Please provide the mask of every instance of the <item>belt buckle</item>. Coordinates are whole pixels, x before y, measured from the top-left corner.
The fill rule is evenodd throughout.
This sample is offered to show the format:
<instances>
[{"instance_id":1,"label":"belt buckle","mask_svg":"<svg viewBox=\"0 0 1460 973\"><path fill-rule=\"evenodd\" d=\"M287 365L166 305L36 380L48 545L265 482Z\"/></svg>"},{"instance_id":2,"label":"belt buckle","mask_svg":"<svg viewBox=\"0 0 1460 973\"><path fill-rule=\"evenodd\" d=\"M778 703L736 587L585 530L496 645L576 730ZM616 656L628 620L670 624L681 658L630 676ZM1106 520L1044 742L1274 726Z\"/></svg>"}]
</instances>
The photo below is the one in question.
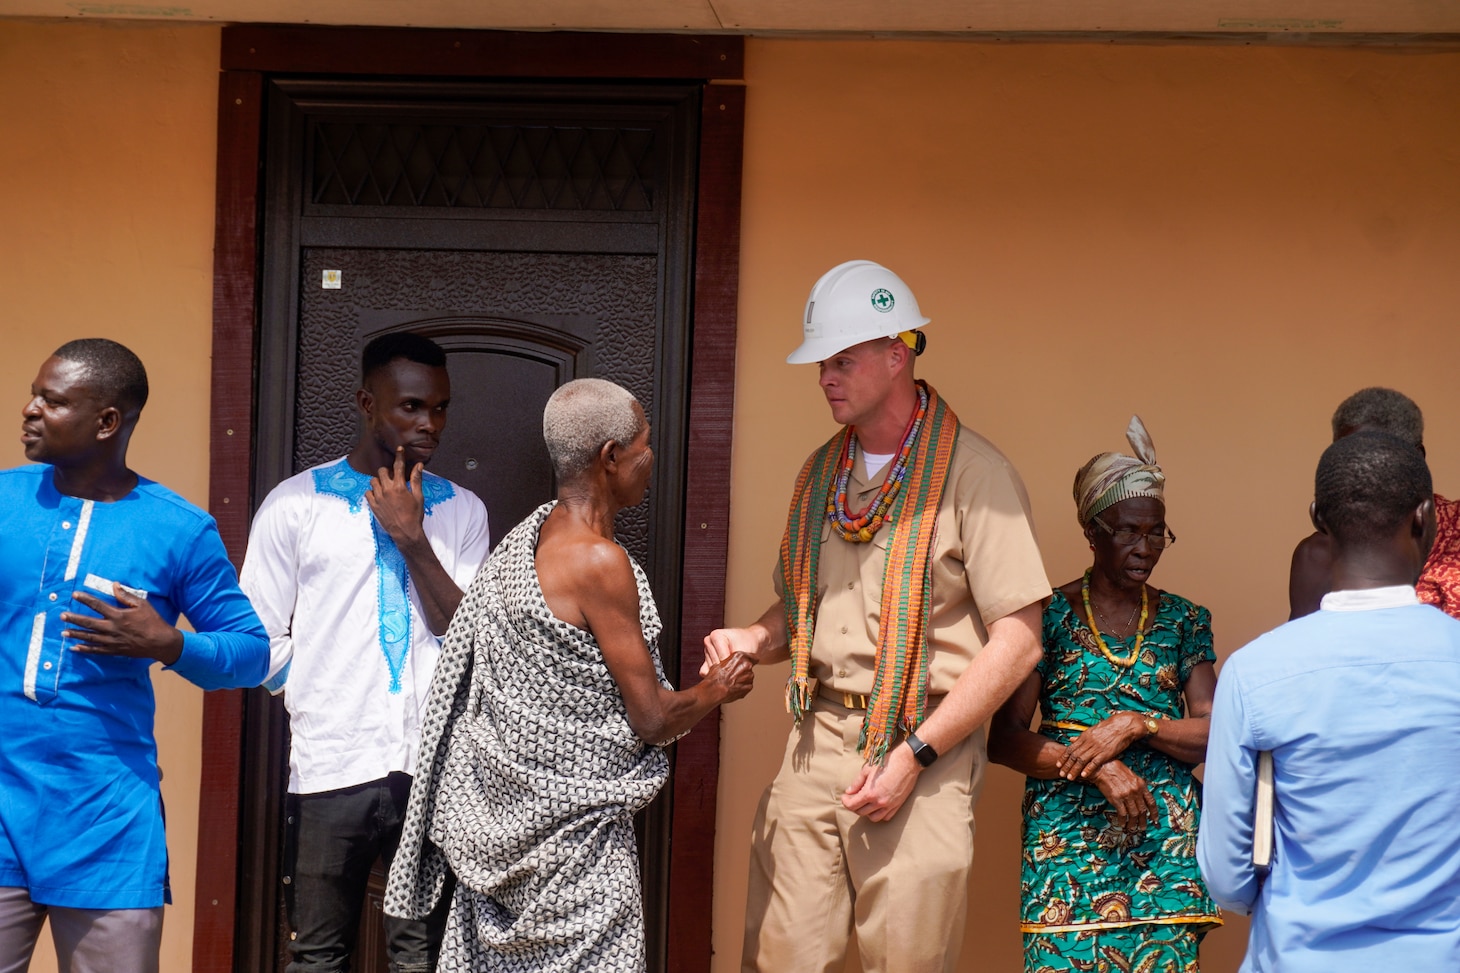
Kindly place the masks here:
<instances>
[{"instance_id":1,"label":"belt buckle","mask_svg":"<svg viewBox=\"0 0 1460 973\"><path fill-rule=\"evenodd\" d=\"M847 693L843 692L841 695L844 707L850 709L862 709L864 710L868 708L868 697L863 694Z\"/></svg>"}]
</instances>

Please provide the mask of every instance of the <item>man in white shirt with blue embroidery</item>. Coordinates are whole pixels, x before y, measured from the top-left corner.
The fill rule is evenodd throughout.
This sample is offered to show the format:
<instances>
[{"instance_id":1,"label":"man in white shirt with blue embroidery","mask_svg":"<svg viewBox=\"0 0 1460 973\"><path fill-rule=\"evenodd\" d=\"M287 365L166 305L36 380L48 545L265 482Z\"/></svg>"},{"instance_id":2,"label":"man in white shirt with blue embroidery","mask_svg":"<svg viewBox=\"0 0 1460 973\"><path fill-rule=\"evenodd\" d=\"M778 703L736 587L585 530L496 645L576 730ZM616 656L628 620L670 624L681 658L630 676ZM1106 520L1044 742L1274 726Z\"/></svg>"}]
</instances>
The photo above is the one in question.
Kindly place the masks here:
<instances>
[{"instance_id":1,"label":"man in white shirt with blue embroidery","mask_svg":"<svg viewBox=\"0 0 1460 973\"><path fill-rule=\"evenodd\" d=\"M356 395L364 431L346 457L297 474L273 489L256 514L240 581L269 633L272 650L270 690L284 693L292 734L284 872L286 910L291 925L289 972L348 970L370 871L377 858L393 858L417 756L421 719L442 637L466 587L489 552L485 505L470 491L423 470L439 443L451 394L444 351L432 341L411 333L393 333L371 340L362 354L362 386ZM441 916L422 921L385 919L390 965L395 973L431 970L438 947Z\"/></svg>"},{"instance_id":2,"label":"man in white shirt with blue embroidery","mask_svg":"<svg viewBox=\"0 0 1460 973\"><path fill-rule=\"evenodd\" d=\"M1423 456L1412 444L1379 432L1361 432L1339 439L1325 451L1317 470L1312 519L1333 550L1331 588L1318 611L1287 623L1234 653L1221 672L1211 721L1197 857L1211 894L1225 908L1253 915L1243 973L1367 973L1378 970L1433 971L1460 970L1460 780L1453 770L1460 758L1460 622L1419 601L1414 588L1435 535L1432 483ZM1257 763L1262 751L1273 753L1275 802L1271 871L1265 874L1253 865Z\"/></svg>"}]
</instances>

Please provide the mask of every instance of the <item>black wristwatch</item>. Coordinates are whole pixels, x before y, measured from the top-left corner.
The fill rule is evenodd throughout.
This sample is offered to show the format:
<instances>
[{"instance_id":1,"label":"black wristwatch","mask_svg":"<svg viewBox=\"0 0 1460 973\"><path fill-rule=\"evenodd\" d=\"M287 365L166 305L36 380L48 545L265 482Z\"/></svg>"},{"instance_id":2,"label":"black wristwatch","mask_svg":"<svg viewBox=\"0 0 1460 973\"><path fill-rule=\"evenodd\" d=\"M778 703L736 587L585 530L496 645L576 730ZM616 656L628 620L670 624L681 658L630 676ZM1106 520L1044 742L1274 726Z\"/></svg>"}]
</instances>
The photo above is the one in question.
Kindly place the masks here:
<instances>
[{"instance_id":1,"label":"black wristwatch","mask_svg":"<svg viewBox=\"0 0 1460 973\"><path fill-rule=\"evenodd\" d=\"M914 733L909 733L905 741L912 750L916 759L922 767L929 767L937 760L939 755L935 749L923 741Z\"/></svg>"}]
</instances>

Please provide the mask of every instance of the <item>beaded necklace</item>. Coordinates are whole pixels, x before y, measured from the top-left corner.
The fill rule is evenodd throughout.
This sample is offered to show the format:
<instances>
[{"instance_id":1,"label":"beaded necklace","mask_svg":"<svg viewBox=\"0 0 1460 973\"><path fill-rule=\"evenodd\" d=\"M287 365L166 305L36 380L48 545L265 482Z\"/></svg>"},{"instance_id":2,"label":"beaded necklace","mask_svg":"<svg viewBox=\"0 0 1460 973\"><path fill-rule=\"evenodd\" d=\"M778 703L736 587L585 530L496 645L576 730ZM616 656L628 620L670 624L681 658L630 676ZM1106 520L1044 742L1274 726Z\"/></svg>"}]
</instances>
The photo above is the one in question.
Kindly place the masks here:
<instances>
[{"instance_id":1,"label":"beaded necklace","mask_svg":"<svg viewBox=\"0 0 1460 973\"><path fill-rule=\"evenodd\" d=\"M928 410L929 397L925 387L918 385L918 405L905 432L898 452L887 474L877 497L860 515L852 516L847 507L848 482L855 463L856 439L854 431L847 436L832 494L828 498L827 515L834 529L844 540L855 543L870 542L882 525L906 478L913 445Z\"/></svg>"},{"instance_id":2,"label":"beaded necklace","mask_svg":"<svg viewBox=\"0 0 1460 973\"><path fill-rule=\"evenodd\" d=\"M1117 656L1110 650L1097 627L1092 608L1090 596L1090 581L1092 569L1087 569L1083 577L1081 591L1087 621L1102 655L1113 664L1125 668L1132 667L1140 656L1148 614L1148 598L1146 586L1142 584L1140 621L1136 634L1134 645L1129 655L1125 657Z\"/></svg>"}]
</instances>

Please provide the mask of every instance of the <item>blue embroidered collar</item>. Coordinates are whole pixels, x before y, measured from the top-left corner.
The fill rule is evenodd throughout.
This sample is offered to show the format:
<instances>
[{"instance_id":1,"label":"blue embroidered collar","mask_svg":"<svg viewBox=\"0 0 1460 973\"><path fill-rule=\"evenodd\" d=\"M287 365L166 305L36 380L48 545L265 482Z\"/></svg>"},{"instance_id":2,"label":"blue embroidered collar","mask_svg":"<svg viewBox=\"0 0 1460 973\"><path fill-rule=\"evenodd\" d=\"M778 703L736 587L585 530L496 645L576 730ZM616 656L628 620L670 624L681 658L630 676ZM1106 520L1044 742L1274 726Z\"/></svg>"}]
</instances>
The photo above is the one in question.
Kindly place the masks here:
<instances>
[{"instance_id":1,"label":"blue embroidered collar","mask_svg":"<svg viewBox=\"0 0 1460 973\"><path fill-rule=\"evenodd\" d=\"M342 458L336 462L313 470L313 477L316 493L335 496L345 501L349 506L351 513L358 513L364 505L364 496L368 492L371 477L357 471L350 466L347 458ZM422 490L425 513L429 516L436 505L454 496L454 486L450 481L431 473L422 471Z\"/></svg>"}]
</instances>

